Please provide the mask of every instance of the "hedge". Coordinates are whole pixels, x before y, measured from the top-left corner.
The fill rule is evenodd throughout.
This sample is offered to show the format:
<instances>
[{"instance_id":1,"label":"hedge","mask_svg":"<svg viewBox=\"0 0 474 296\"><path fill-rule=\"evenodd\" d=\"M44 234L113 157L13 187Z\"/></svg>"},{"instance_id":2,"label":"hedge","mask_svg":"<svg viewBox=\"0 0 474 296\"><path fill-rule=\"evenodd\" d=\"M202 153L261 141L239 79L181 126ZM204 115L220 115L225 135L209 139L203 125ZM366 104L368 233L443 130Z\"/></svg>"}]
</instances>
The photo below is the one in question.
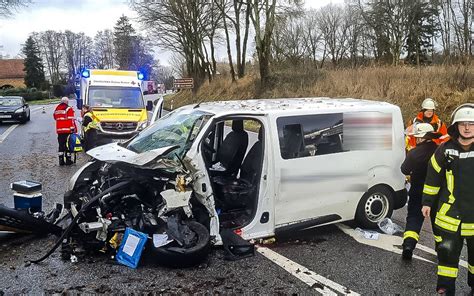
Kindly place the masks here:
<instances>
[{"instance_id":1,"label":"hedge","mask_svg":"<svg viewBox=\"0 0 474 296\"><path fill-rule=\"evenodd\" d=\"M16 89L15 88L13 89L9 89L2 91L0 91L0 96L19 96L23 97L26 101L41 100L48 99L49 97L48 92L46 91L38 91L32 90L34 91L28 91L28 90L24 88L20 88Z\"/></svg>"}]
</instances>

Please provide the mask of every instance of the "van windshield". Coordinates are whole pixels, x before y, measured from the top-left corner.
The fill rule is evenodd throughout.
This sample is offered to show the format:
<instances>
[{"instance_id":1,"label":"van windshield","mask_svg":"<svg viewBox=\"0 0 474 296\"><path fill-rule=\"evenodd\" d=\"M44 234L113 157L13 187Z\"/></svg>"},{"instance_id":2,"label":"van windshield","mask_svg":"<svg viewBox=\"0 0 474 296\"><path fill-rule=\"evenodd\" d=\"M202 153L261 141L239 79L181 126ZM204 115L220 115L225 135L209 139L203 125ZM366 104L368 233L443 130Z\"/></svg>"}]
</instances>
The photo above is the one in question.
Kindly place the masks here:
<instances>
[{"instance_id":1,"label":"van windshield","mask_svg":"<svg viewBox=\"0 0 474 296\"><path fill-rule=\"evenodd\" d=\"M88 104L92 107L115 108L127 108L140 109L144 108L144 104L142 96L141 89L137 87L130 87L90 86L88 93Z\"/></svg>"},{"instance_id":2,"label":"van windshield","mask_svg":"<svg viewBox=\"0 0 474 296\"><path fill-rule=\"evenodd\" d=\"M213 114L202 111L191 109L177 109L177 110L168 114L164 117L160 119L143 131L128 144L127 149L131 150L137 153L142 153L151 150L165 147L178 145L179 147L175 152L182 157L189 149L202 128L212 115Z\"/></svg>"}]
</instances>

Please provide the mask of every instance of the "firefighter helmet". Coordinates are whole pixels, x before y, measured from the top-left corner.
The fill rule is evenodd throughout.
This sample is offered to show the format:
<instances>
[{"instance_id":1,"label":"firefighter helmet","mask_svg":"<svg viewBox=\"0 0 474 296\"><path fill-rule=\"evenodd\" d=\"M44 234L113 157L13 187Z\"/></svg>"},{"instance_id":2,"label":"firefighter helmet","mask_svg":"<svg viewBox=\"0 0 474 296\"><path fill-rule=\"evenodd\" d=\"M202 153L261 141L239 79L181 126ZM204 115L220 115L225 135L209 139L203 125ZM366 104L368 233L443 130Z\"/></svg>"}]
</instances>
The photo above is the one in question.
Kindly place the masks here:
<instances>
[{"instance_id":1,"label":"firefighter helmet","mask_svg":"<svg viewBox=\"0 0 474 296\"><path fill-rule=\"evenodd\" d=\"M435 101L431 98L426 98L422 103L422 109L425 110L435 110L437 105Z\"/></svg>"},{"instance_id":2,"label":"firefighter helmet","mask_svg":"<svg viewBox=\"0 0 474 296\"><path fill-rule=\"evenodd\" d=\"M421 138L425 137L428 133L433 133L434 131L434 129L432 125L428 123L419 123L414 126L412 135L417 138Z\"/></svg>"},{"instance_id":3,"label":"firefighter helmet","mask_svg":"<svg viewBox=\"0 0 474 296\"><path fill-rule=\"evenodd\" d=\"M451 119L451 124L449 128L448 129L448 134L453 137L457 137L456 136L458 132L456 127L458 122L474 122L474 103L466 103L457 107L452 114Z\"/></svg>"}]
</instances>

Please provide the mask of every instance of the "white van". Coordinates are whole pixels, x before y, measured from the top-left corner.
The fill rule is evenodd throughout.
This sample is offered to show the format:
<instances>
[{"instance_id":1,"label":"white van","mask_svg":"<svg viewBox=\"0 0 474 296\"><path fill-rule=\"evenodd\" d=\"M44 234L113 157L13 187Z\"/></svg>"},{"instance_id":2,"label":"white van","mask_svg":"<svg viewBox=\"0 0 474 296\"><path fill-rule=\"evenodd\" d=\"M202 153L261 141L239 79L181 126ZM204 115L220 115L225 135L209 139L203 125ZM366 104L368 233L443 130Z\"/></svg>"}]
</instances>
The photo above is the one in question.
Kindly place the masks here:
<instances>
[{"instance_id":1,"label":"white van","mask_svg":"<svg viewBox=\"0 0 474 296\"><path fill-rule=\"evenodd\" d=\"M150 185L145 198L166 199L159 210L150 210L150 214L158 216L182 206L184 215L182 219L194 219L207 227L212 243L222 243L220 234L223 229L231 229L245 239L265 238L278 233L355 219L362 227L375 228L378 221L391 216L393 210L404 206L407 199L404 176L399 169L405 156L403 120L399 107L384 102L350 99L303 98L295 99L232 101L204 103L182 107L159 119L134 138L123 144L114 143L93 149L88 152L95 160L82 168L71 179L68 200L80 200L83 188L106 188L108 180L117 182L127 176L140 184L137 188L144 188ZM114 166L115 168L103 168L103 163ZM147 175L150 181L142 181ZM97 194L89 191L88 196Z\"/></svg>"}]
</instances>

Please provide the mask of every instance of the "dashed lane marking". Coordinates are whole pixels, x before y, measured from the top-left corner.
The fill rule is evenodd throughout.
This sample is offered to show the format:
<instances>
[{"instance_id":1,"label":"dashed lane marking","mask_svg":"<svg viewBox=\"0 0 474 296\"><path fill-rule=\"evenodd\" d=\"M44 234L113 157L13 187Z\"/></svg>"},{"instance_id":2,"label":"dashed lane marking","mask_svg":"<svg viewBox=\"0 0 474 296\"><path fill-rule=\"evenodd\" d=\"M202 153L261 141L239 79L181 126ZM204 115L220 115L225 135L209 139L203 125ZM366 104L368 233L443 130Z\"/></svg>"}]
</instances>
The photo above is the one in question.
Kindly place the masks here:
<instances>
[{"instance_id":1,"label":"dashed lane marking","mask_svg":"<svg viewBox=\"0 0 474 296\"><path fill-rule=\"evenodd\" d=\"M402 237L384 234L379 234L379 239L375 240L367 239L362 237L359 232L353 229L346 225L342 224L336 224L337 227L346 234L350 236L358 242L367 245L375 247L401 255L402 254L402 250L401 246L403 241ZM426 246L422 245L419 242L416 246L417 249L436 256L437 255L436 251ZM438 263L414 254L413 258L423 261L431 263L436 265ZM467 268L467 262L463 260L459 260L459 265Z\"/></svg>"},{"instance_id":2,"label":"dashed lane marking","mask_svg":"<svg viewBox=\"0 0 474 296\"><path fill-rule=\"evenodd\" d=\"M324 277L293 261L279 254L274 251L262 246L257 246L257 251L262 255L276 264L315 290L323 295L352 295L354 296L359 294L343 286Z\"/></svg>"},{"instance_id":3,"label":"dashed lane marking","mask_svg":"<svg viewBox=\"0 0 474 296\"><path fill-rule=\"evenodd\" d=\"M11 126L0 135L0 143L2 143L7 137L18 125L19 124L15 124Z\"/></svg>"}]
</instances>

